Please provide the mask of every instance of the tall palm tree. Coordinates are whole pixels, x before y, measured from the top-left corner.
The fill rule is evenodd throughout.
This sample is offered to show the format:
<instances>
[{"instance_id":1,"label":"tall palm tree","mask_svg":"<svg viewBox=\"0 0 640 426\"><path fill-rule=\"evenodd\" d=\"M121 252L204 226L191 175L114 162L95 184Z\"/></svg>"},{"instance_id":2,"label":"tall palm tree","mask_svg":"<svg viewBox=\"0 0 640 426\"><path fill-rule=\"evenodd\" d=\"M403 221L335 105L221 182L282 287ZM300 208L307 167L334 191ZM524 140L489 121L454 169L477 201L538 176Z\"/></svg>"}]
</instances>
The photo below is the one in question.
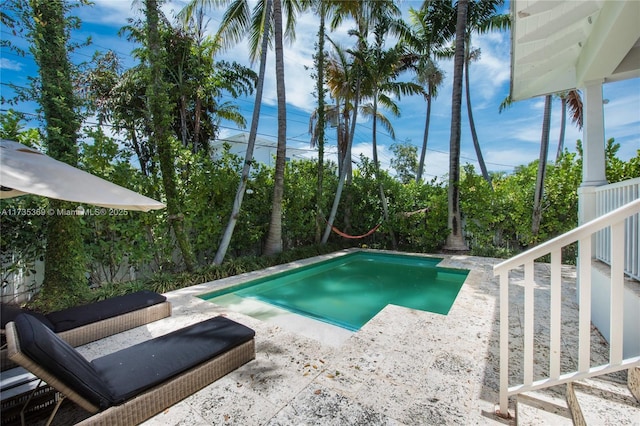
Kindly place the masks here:
<instances>
[{"instance_id":1,"label":"tall palm tree","mask_svg":"<svg viewBox=\"0 0 640 426\"><path fill-rule=\"evenodd\" d=\"M468 0L459 0L457 6L456 36L454 62L454 74L452 94L452 110L450 144L448 203L448 224L450 232L444 248L453 251L463 251L468 249L463 236L460 208L459 179L460 173L460 154L461 120L462 86L464 59L465 29L467 20Z\"/></svg>"},{"instance_id":2,"label":"tall palm tree","mask_svg":"<svg viewBox=\"0 0 640 426\"><path fill-rule=\"evenodd\" d=\"M465 34L465 61L464 65L466 101L471 134L479 165L484 178L491 185L491 181L481 150L473 117L470 94L469 73L470 63L479 59L480 55L480 49L472 49L471 44L472 32L483 33L495 30L502 30L510 28L510 18L508 14L497 14L497 9L504 4L504 0L477 0L469 2L469 8L467 18L467 24Z\"/></svg>"},{"instance_id":3,"label":"tall palm tree","mask_svg":"<svg viewBox=\"0 0 640 426\"><path fill-rule=\"evenodd\" d=\"M189 19L198 7L228 6L223 17L217 36L228 48L241 40L248 34L250 50L250 58L253 62L260 57L260 68L254 108L245 158L245 163L229 220L214 260L215 265L222 263L232 236L238 218L250 171L257 132L266 66L266 56L272 32L276 38L286 36L291 38L295 37L295 17L300 8L297 0L260 0L251 11L248 0L192 0L183 10L181 14L185 20ZM265 249L265 253L274 253L281 249L281 226L282 198L279 194L283 193L284 177L284 163L286 151L286 126L278 132L278 141L275 183L283 188L274 188L273 213L269 232L268 243ZM276 71L278 103L278 122L285 120L286 112L279 110L286 105L284 95L284 70L282 50L282 40L276 41ZM281 12L283 3L287 16L286 30L282 33L282 16Z\"/></svg>"},{"instance_id":4,"label":"tall palm tree","mask_svg":"<svg viewBox=\"0 0 640 426\"><path fill-rule=\"evenodd\" d=\"M450 2L442 2L426 1L419 10L410 8L409 13L410 30L403 39L414 56L415 81L425 87L424 94L427 105L422 147L416 175L416 182L420 182L423 176L428 140L432 102L438 93L438 88L444 80L444 73L437 65L437 58L450 55L444 49L445 43L454 35L455 27L449 15L452 15L453 8Z\"/></svg>"},{"instance_id":5,"label":"tall palm tree","mask_svg":"<svg viewBox=\"0 0 640 426\"><path fill-rule=\"evenodd\" d=\"M541 140L541 144L534 196L532 220L532 233L535 239L539 232L542 214L542 201L544 189L544 182L545 178L549 144L550 130L552 95L545 95L545 102Z\"/></svg>"},{"instance_id":6,"label":"tall palm tree","mask_svg":"<svg viewBox=\"0 0 640 426\"><path fill-rule=\"evenodd\" d=\"M339 178L332 206L322 238L321 243L326 245L334 222L341 196L347 177L351 177L351 150L359 105L359 94L361 83L360 66L356 63L347 61L346 52L334 44L340 61L330 62L327 67L328 83L331 93L335 96L338 115L338 123L337 128L338 134ZM348 212L344 217L348 227ZM344 102L340 106L340 100Z\"/></svg>"},{"instance_id":7,"label":"tall palm tree","mask_svg":"<svg viewBox=\"0 0 640 426\"><path fill-rule=\"evenodd\" d=\"M401 14L397 5L391 0L378 0L374 1L357 0L353 1L336 1L331 27L335 29L348 17L353 18L356 23L356 28L349 33L357 37L357 44L356 51L364 51L365 41L371 26L375 26L380 19L394 17L398 18ZM363 65L356 59L352 65L352 72L355 77L353 107L348 140L346 145L346 154L342 161L343 166L331 211L322 239L323 244L327 242L340 199L347 168L350 164L350 155L360 101L363 75L362 70ZM397 35L402 34L404 27L397 18L390 23L390 32ZM348 229L348 213L346 219Z\"/></svg>"},{"instance_id":8,"label":"tall palm tree","mask_svg":"<svg viewBox=\"0 0 640 426\"><path fill-rule=\"evenodd\" d=\"M266 242L264 252L267 255L273 255L282 252L282 205L284 194L284 179L286 156L286 105L284 75L283 37L282 18L282 4L281 0L273 0L274 31L275 41L276 71L277 103L277 111L278 135L274 182L274 189L272 201L271 218Z\"/></svg>"},{"instance_id":9,"label":"tall palm tree","mask_svg":"<svg viewBox=\"0 0 640 426\"><path fill-rule=\"evenodd\" d=\"M342 173L342 163L345 156L350 137L350 130L351 116L354 97L355 75L356 70L348 56L347 50L328 37L328 41L332 44L333 50L329 55L327 60L326 71L327 84L330 95L335 100L335 106L328 109L335 115L336 131L338 153L339 173ZM344 172L350 176L350 163L347 163L348 169Z\"/></svg>"},{"instance_id":10,"label":"tall palm tree","mask_svg":"<svg viewBox=\"0 0 640 426\"><path fill-rule=\"evenodd\" d=\"M410 62L409 56L400 43L389 49L384 49L384 42L394 21L388 16L382 16L374 27L374 45L370 47L363 43L364 50L358 50L357 55L361 57L366 84L364 93L372 102L363 106L370 110L372 121L372 141L373 161L375 176L379 186L381 203L383 210L384 219L387 223L389 219L388 205L380 175L380 164L378 159L377 140L377 126L379 118L379 105L391 112L395 116L400 116L399 107L393 98L399 98L403 95L422 93L422 87L416 83L410 82L396 81L400 74L409 68ZM390 229L390 234L394 250L396 247L395 233Z\"/></svg>"}]
</instances>

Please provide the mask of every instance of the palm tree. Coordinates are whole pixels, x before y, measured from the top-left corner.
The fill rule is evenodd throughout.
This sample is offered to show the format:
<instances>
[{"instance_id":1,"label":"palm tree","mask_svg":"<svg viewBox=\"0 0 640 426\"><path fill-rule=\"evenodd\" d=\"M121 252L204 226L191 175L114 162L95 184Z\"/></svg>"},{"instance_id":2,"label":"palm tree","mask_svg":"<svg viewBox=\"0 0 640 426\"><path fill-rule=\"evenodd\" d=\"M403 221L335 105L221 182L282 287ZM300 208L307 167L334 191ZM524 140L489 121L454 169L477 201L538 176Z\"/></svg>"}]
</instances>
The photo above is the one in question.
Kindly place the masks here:
<instances>
[{"instance_id":1,"label":"palm tree","mask_svg":"<svg viewBox=\"0 0 640 426\"><path fill-rule=\"evenodd\" d=\"M564 140L566 125L566 111L568 106L571 114L571 120L581 131L583 124L583 105L579 91L575 90L571 90L569 91L561 92L557 94L562 103L561 108L561 120L559 140L556 156L556 163L559 161L564 149Z\"/></svg>"},{"instance_id":2,"label":"palm tree","mask_svg":"<svg viewBox=\"0 0 640 426\"><path fill-rule=\"evenodd\" d=\"M346 51L333 44L339 59L334 61L330 59L327 68L328 86L336 101L339 165L339 180L332 206L322 238L321 243L326 244L334 222L346 178L351 176L351 149L359 105L359 94L361 82L360 68L356 63L347 61ZM348 212L344 217L348 227ZM340 104L341 99L344 104Z\"/></svg>"},{"instance_id":3,"label":"palm tree","mask_svg":"<svg viewBox=\"0 0 640 426\"><path fill-rule=\"evenodd\" d=\"M264 0L257 2L251 12L248 0L192 0L183 10L181 14L185 20L189 19L197 8L228 5L220 26L217 36L228 47L240 41L248 34L250 47L250 58L253 63L260 56L260 70L258 76L258 83L244 166L229 220L214 260L215 265L222 263L232 236L238 218L250 171L257 132L266 66L266 56L272 31L276 38L281 37L280 41L276 40L276 69L278 105L278 123L285 122L286 112L280 109L286 106L284 95L284 70L282 50L282 39L285 35L294 38L295 15L300 9L297 0L285 0L284 5L288 17L285 33L282 32L282 0ZM278 130L278 143L276 165L275 187L281 184L281 188L274 188L274 195L268 242L265 248L265 253L275 253L281 250L281 227L282 197L284 181L284 165L286 150L286 127Z\"/></svg>"},{"instance_id":4,"label":"palm tree","mask_svg":"<svg viewBox=\"0 0 640 426\"><path fill-rule=\"evenodd\" d=\"M543 117L543 124L542 129L541 144L534 196L532 220L532 233L535 239L538 234L540 226L542 214L542 201L543 195L549 144L552 95L546 95Z\"/></svg>"},{"instance_id":5,"label":"palm tree","mask_svg":"<svg viewBox=\"0 0 640 426\"><path fill-rule=\"evenodd\" d=\"M395 116L400 116L399 108L393 98L399 98L403 95L422 93L422 86L412 82L402 82L396 80L400 73L408 69L410 63L408 55L400 44L386 50L384 48L384 41L388 34L392 24L399 25L386 16L382 16L374 27L374 45L370 48L364 43L364 50L359 50L357 54L364 65L363 69L366 83L364 93L372 101L363 107L369 111L373 121L372 126L372 144L374 172L379 185L381 203L383 210L384 219L387 223L389 219L388 205L380 175L380 164L378 159L377 140L377 126L379 119L379 105L383 106ZM381 119L382 124L393 134L390 122ZM394 250L396 247L395 235L390 228L390 234Z\"/></svg>"},{"instance_id":6,"label":"palm tree","mask_svg":"<svg viewBox=\"0 0 640 426\"><path fill-rule=\"evenodd\" d=\"M339 173L342 173L342 165L350 138L350 128L352 108L353 104L355 80L355 68L352 61L349 60L347 50L334 42L331 38L327 37L334 49L327 59L326 72L327 84L330 95L335 101L335 105L329 108L329 112L336 122ZM348 177L350 174L350 162L347 163L348 169L345 171Z\"/></svg>"},{"instance_id":7,"label":"palm tree","mask_svg":"<svg viewBox=\"0 0 640 426\"><path fill-rule=\"evenodd\" d=\"M463 236L460 209L459 178L460 174L460 154L461 120L462 86L464 59L465 30L467 18L468 0L459 0L457 6L456 36L454 62L454 74L452 94L452 110L450 144L449 186L448 191L448 224L450 232L444 248L453 251L463 251L468 249Z\"/></svg>"},{"instance_id":8,"label":"palm tree","mask_svg":"<svg viewBox=\"0 0 640 426\"><path fill-rule=\"evenodd\" d=\"M356 29L349 32L357 37L357 44L356 51L364 51L365 43L370 26L374 26L382 19L401 16L400 10L393 0L380 0L374 1L357 0L353 1L336 1L331 27L335 29L345 18L350 17L356 21ZM331 211L322 240L323 244L327 242L340 199L346 173L346 169L350 166L350 155L360 101L363 75L361 61L357 60L352 64L351 71L355 78L352 83L345 83L353 89L354 96L352 110L351 124L344 157L342 161L342 170ZM392 34L401 34L406 29L399 19L393 20L389 19L389 29ZM348 220L349 216L347 213L345 221L348 229ZM353 55L355 51L349 51Z\"/></svg>"},{"instance_id":9,"label":"palm tree","mask_svg":"<svg viewBox=\"0 0 640 426\"><path fill-rule=\"evenodd\" d=\"M510 18L508 14L496 14L497 8L503 4L505 0L480 0L470 2L467 19L467 24L465 36L465 61L464 65L465 77L465 85L467 109L471 133L480 168L484 178L492 188L491 181L481 150L473 117L470 94L469 73L470 63L479 59L480 55L480 49L472 49L471 44L471 37L473 32L484 33L497 29L502 30L510 28Z\"/></svg>"},{"instance_id":10,"label":"palm tree","mask_svg":"<svg viewBox=\"0 0 640 426\"><path fill-rule=\"evenodd\" d=\"M438 95L438 88L444 80L444 72L437 66L436 57L448 56L443 49L445 43L453 36L455 28L448 24L453 22L449 17L453 8L449 2L436 2L426 1L419 10L410 8L409 13L410 30L403 40L408 46L414 56L415 81L425 87L424 96L427 103L424 132L420 158L416 175L416 182L421 182L423 173L428 141L432 101Z\"/></svg>"},{"instance_id":11,"label":"palm tree","mask_svg":"<svg viewBox=\"0 0 640 426\"><path fill-rule=\"evenodd\" d=\"M282 4L281 0L273 0L274 29L275 41L276 70L278 139L274 181L274 189L272 201L271 217L269 229L264 251L265 255L273 255L282 252L282 203L284 195L284 179L286 156L286 105L284 77L283 35L282 22Z\"/></svg>"}]
</instances>

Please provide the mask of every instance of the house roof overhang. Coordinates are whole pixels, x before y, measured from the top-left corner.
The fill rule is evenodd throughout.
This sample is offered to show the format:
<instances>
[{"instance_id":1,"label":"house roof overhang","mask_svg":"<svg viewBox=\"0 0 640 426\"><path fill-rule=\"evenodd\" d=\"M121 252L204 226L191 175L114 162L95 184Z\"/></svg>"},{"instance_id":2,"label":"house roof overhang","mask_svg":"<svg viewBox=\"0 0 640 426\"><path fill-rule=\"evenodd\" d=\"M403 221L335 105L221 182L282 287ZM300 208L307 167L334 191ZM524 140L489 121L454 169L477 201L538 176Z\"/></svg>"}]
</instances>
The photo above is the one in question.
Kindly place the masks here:
<instances>
[{"instance_id":1,"label":"house roof overhang","mask_svg":"<svg viewBox=\"0 0 640 426\"><path fill-rule=\"evenodd\" d=\"M511 38L511 99L515 101L583 87L590 82L598 81L602 83L640 77L640 1L634 0L623 1L591 0L572 1L568 0L511 0L512 27Z\"/></svg>"}]
</instances>

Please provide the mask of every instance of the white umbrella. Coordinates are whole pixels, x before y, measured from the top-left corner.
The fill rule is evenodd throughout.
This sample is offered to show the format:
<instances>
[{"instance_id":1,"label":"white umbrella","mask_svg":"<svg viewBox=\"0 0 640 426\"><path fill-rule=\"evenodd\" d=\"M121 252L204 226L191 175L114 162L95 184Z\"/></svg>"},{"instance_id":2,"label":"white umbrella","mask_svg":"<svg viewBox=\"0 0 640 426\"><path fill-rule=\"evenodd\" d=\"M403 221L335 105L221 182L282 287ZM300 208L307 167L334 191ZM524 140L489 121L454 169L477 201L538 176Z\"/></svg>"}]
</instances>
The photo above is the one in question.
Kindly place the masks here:
<instances>
[{"instance_id":1,"label":"white umbrella","mask_svg":"<svg viewBox=\"0 0 640 426\"><path fill-rule=\"evenodd\" d=\"M29 193L56 199L89 204L108 208L143 211L165 208L164 204L69 165L19 143L12 141L0 139L0 198L9 198Z\"/></svg>"}]
</instances>

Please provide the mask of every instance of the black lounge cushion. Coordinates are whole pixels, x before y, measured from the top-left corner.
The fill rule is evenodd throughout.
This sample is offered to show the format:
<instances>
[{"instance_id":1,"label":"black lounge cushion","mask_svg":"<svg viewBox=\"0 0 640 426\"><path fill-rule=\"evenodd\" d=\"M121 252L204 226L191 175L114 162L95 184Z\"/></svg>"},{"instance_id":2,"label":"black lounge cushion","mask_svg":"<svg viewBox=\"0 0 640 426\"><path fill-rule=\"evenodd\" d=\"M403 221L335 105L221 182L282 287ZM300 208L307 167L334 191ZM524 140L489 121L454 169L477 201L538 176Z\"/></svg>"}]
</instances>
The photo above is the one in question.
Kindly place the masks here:
<instances>
[{"instance_id":1,"label":"black lounge cushion","mask_svg":"<svg viewBox=\"0 0 640 426\"><path fill-rule=\"evenodd\" d=\"M21 308L18 305L2 303L0 306L0 320L1 328L4 330L7 323L14 321L17 316L23 313L25 313L33 316L40 320L44 325L53 330L54 326L45 315L41 314L41 313Z\"/></svg>"},{"instance_id":2,"label":"black lounge cushion","mask_svg":"<svg viewBox=\"0 0 640 426\"><path fill-rule=\"evenodd\" d=\"M88 304L57 311L44 315L40 313L21 308L15 305L2 303L0 309L1 325L3 330L8 322L14 321L18 314L26 313L35 317L48 327L58 333L117 316L155 305L166 301L166 296L147 290L143 290L133 293L127 294Z\"/></svg>"},{"instance_id":3,"label":"black lounge cushion","mask_svg":"<svg viewBox=\"0 0 640 426\"><path fill-rule=\"evenodd\" d=\"M39 365L80 395L103 410L112 405L119 404L144 391L252 339L256 333L251 329L222 316L209 319L124 349L89 362L73 348L31 315L22 314L15 318L15 326L21 349L31 360Z\"/></svg>"},{"instance_id":4,"label":"black lounge cushion","mask_svg":"<svg viewBox=\"0 0 640 426\"><path fill-rule=\"evenodd\" d=\"M93 366L72 347L34 317L27 314L21 314L16 317L14 322L21 350L34 362L53 375L84 398L102 409L108 407L113 399L104 383L102 378L97 373Z\"/></svg>"},{"instance_id":5,"label":"black lounge cushion","mask_svg":"<svg viewBox=\"0 0 640 426\"><path fill-rule=\"evenodd\" d=\"M48 319L53 325L54 332L58 333L117 316L154 305L165 301L166 297L152 291L145 290L111 298L89 304L50 313L46 315Z\"/></svg>"},{"instance_id":6,"label":"black lounge cushion","mask_svg":"<svg viewBox=\"0 0 640 426\"><path fill-rule=\"evenodd\" d=\"M255 334L253 330L222 316L218 316L136 345L91 361L97 373L103 377L110 392L115 398L114 403L118 404L189 369L252 339Z\"/></svg>"}]
</instances>

